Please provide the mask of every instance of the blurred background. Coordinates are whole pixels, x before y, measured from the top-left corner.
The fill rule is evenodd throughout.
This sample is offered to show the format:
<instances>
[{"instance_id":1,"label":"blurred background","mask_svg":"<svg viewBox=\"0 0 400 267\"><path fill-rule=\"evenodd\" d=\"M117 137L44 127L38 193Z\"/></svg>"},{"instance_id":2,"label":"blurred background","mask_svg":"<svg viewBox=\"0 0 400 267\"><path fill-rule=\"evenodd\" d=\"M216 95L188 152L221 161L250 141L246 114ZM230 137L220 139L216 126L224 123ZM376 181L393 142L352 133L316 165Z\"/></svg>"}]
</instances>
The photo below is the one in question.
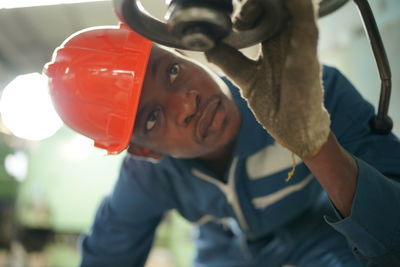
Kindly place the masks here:
<instances>
[{"instance_id":1,"label":"blurred background","mask_svg":"<svg viewBox=\"0 0 400 267\"><path fill-rule=\"evenodd\" d=\"M111 1L0 0L0 109L1 113L0 124L0 266L41 266L69 267L76 266L79 261L77 242L79 234L88 230L99 202L111 189L118 174L118 169L124 154L116 156L107 156L101 151L93 148L91 141L74 133L63 125L52 108L40 73L44 64L50 60L53 50L69 35L86 27L102 25L116 25L118 21L114 13ZM339 68L356 86L365 98L377 106L379 97L380 81L370 46L365 34L355 5L351 1L336 12L320 20L320 54L322 62ZM375 0L370 2L391 64L393 87L389 113L394 122L394 132L400 136L400 52L400 0ZM192 227L174 211L167 215L158 230L154 248L151 252L147 266L173 266L180 267L189 266L194 253L191 241ZM166 8L164 0L146 0L141 2L150 13L159 18L163 18ZM191 56L207 64L201 53L189 52ZM256 55L256 48L249 48L244 51L251 56Z\"/></svg>"}]
</instances>

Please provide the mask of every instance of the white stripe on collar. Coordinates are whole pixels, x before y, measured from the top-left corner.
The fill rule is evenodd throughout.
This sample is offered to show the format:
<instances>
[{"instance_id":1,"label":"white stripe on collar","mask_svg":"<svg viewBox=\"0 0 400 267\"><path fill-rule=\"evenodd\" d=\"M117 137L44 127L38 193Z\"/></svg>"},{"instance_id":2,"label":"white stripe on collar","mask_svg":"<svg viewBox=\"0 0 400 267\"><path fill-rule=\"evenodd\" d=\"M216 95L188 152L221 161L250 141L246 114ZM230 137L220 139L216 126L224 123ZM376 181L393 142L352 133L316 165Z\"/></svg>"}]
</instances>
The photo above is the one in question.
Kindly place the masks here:
<instances>
[{"instance_id":1,"label":"white stripe on collar","mask_svg":"<svg viewBox=\"0 0 400 267\"><path fill-rule=\"evenodd\" d=\"M275 143L269 146L268 146L256 153L249 157L246 162L246 170L250 180L254 180L259 179L264 177L284 170L292 167L293 162L291 152L285 148ZM296 156L297 165L301 163L301 159Z\"/></svg>"},{"instance_id":2,"label":"white stripe on collar","mask_svg":"<svg viewBox=\"0 0 400 267\"><path fill-rule=\"evenodd\" d=\"M305 186L311 182L313 178L314 178L312 174L309 174L305 179L298 183L293 185L288 186L280 190L268 195L260 197L254 198L252 199L252 203L255 208L258 209L264 209L268 207L286 197L295 192L302 190Z\"/></svg>"}]
</instances>

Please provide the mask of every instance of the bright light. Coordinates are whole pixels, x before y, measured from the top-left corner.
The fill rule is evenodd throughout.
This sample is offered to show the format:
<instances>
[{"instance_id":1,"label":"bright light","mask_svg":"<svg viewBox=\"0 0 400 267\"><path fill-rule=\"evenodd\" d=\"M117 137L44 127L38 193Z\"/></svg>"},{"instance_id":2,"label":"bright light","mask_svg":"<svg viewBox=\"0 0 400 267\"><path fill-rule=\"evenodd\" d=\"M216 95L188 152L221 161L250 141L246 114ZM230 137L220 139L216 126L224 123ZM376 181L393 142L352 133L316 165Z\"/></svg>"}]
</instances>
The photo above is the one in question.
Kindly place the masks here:
<instances>
[{"instance_id":1,"label":"bright light","mask_svg":"<svg viewBox=\"0 0 400 267\"><path fill-rule=\"evenodd\" d=\"M26 178L28 167L28 159L25 153L20 151L18 151L13 154L11 154L7 155L4 161L4 165L7 172L9 174L14 177L17 181L21 182Z\"/></svg>"},{"instance_id":2,"label":"bright light","mask_svg":"<svg viewBox=\"0 0 400 267\"><path fill-rule=\"evenodd\" d=\"M9 9L14 8L30 7L37 6L46 6L51 5L68 4L79 3L90 2L94 2L107 1L105 0L0 0L0 9L3 8Z\"/></svg>"},{"instance_id":3,"label":"bright light","mask_svg":"<svg viewBox=\"0 0 400 267\"><path fill-rule=\"evenodd\" d=\"M42 140L51 136L62 126L62 121L58 116L52 104L48 91L47 78L39 73L32 73L18 76L6 86L2 94L0 102L0 110L4 124L15 136L30 140Z\"/></svg>"}]
</instances>

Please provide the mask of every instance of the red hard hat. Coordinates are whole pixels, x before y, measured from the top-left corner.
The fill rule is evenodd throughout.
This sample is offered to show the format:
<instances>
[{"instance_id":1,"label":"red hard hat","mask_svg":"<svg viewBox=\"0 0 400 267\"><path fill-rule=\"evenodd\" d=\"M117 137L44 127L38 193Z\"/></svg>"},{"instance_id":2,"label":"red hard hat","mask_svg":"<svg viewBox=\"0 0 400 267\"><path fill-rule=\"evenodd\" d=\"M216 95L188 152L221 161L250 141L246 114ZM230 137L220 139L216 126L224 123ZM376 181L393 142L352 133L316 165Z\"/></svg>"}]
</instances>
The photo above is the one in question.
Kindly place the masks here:
<instances>
[{"instance_id":1,"label":"red hard hat","mask_svg":"<svg viewBox=\"0 0 400 267\"><path fill-rule=\"evenodd\" d=\"M43 71L49 77L49 88L51 97L56 110L64 122L74 130L94 140L94 146L108 150L108 154L115 154L124 150L129 144L134 124L143 82L152 43L121 24L120 27L109 26L89 28L78 32L66 39L62 45L55 50L52 61L46 64Z\"/></svg>"}]
</instances>

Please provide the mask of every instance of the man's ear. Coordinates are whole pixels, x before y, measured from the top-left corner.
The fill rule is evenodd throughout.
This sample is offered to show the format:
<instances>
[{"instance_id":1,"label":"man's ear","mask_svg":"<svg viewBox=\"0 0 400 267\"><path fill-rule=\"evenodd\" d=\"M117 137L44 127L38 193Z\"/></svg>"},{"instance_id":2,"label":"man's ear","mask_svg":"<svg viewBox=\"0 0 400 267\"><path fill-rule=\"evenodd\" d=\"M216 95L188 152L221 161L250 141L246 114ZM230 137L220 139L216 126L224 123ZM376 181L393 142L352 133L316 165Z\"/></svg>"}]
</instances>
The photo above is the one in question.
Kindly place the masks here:
<instances>
[{"instance_id":1,"label":"man's ear","mask_svg":"<svg viewBox=\"0 0 400 267\"><path fill-rule=\"evenodd\" d=\"M129 144L128 153L132 155L133 156L148 160L153 161L159 161L163 156L163 154L159 153L141 146L133 143Z\"/></svg>"}]
</instances>

